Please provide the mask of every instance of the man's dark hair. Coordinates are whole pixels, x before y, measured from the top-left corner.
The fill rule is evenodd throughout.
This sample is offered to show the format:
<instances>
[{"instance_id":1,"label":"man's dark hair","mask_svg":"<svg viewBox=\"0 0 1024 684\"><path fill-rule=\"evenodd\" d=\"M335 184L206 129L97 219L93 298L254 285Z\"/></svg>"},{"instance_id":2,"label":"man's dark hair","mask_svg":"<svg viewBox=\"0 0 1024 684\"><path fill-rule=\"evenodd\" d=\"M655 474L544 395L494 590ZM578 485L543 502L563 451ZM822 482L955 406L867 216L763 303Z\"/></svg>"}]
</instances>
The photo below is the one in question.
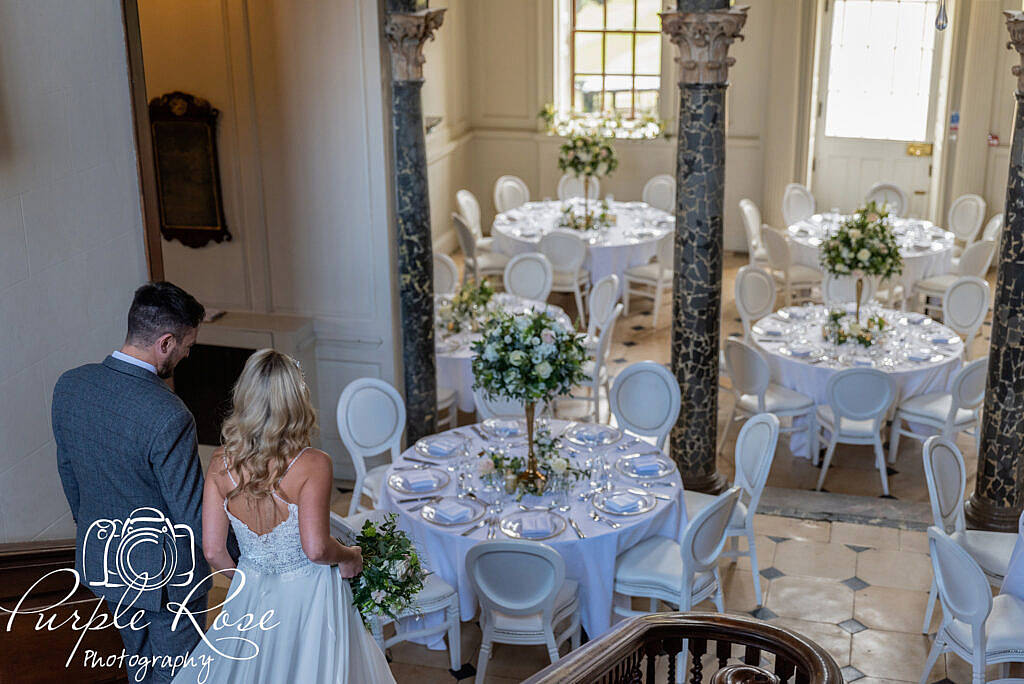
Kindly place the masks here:
<instances>
[{"instance_id":1,"label":"man's dark hair","mask_svg":"<svg viewBox=\"0 0 1024 684\"><path fill-rule=\"evenodd\" d=\"M177 339L181 339L189 329L197 328L205 315L205 309L195 298L177 286L169 282L150 282L136 289L128 317L127 342L147 347L157 341L161 336L170 333Z\"/></svg>"}]
</instances>

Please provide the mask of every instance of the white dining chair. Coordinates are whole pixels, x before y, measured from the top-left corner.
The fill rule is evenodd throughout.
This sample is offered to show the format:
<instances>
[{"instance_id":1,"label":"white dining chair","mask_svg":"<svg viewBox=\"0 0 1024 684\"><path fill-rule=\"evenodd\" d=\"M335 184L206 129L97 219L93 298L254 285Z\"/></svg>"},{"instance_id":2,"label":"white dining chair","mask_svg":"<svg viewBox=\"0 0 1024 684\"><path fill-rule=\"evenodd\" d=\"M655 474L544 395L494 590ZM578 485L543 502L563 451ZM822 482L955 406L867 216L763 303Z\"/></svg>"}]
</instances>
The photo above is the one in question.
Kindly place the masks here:
<instances>
[{"instance_id":1,"label":"white dining chair","mask_svg":"<svg viewBox=\"0 0 1024 684\"><path fill-rule=\"evenodd\" d=\"M814 196L807 187L799 183L790 183L785 187L782 203L782 210L784 221L787 227L809 218L814 214L816 205Z\"/></svg>"},{"instance_id":2,"label":"white dining chair","mask_svg":"<svg viewBox=\"0 0 1024 684\"><path fill-rule=\"evenodd\" d=\"M986 202L980 195L969 193L957 197L950 206L947 215L947 227L963 245L964 250L974 242L984 220L986 209Z\"/></svg>"},{"instance_id":3,"label":"white dining chair","mask_svg":"<svg viewBox=\"0 0 1024 684\"><path fill-rule=\"evenodd\" d=\"M550 261L553 271L552 292L572 294L574 296L580 322L585 324L586 318L584 306L584 296L590 291L590 272L583 265L587 256L587 245L575 230L568 229L554 229L545 234L541 239L538 248Z\"/></svg>"},{"instance_id":4,"label":"white dining chair","mask_svg":"<svg viewBox=\"0 0 1024 684\"><path fill-rule=\"evenodd\" d=\"M455 293L458 286L459 280L458 268L455 263L448 255L436 252L433 252L433 273L434 293L438 295L451 295Z\"/></svg>"},{"instance_id":5,"label":"white dining chair","mask_svg":"<svg viewBox=\"0 0 1024 684\"><path fill-rule=\"evenodd\" d=\"M967 480L964 459L959 449L951 439L943 436L932 436L925 442L922 455L926 480L934 525L945 532L977 562L989 584L996 589L1001 587L1008 569L1017 537L1014 533L967 529L964 508ZM931 623L937 588L933 577L922 632L927 634Z\"/></svg>"},{"instance_id":6,"label":"white dining chair","mask_svg":"<svg viewBox=\"0 0 1024 684\"><path fill-rule=\"evenodd\" d=\"M983 324L989 310L990 302L990 286L985 280L972 276L966 276L958 279L947 289L943 296L943 323L963 338L964 342L965 357L970 359L972 342Z\"/></svg>"},{"instance_id":7,"label":"white dining chair","mask_svg":"<svg viewBox=\"0 0 1024 684\"><path fill-rule=\"evenodd\" d=\"M592 176L588 177L578 176L566 173L560 178L557 188L557 196L559 200L563 201L574 198L584 198L584 186L585 178L588 180L587 184L586 195L589 200L594 201L600 197L600 184L597 178Z\"/></svg>"},{"instance_id":8,"label":"white dining chair","mask_svg":"<svg viewBox=\"0 0 1024 684\"><path fill-rule=\"evenodd\" d=\"M939 305L929 299L941 298L949 287L958 279L965 276L973 276L984 279L993 258L995 247L995 242L990 240L982 240L973 243L965 249L957 263L955 270L950 273L934 276L917 281L913 287L914 294L923 297L923 310L939 310Z\"/></svg>"},{"instance_id":9,"label":"white dining chair","mask_svg":"<svg viewBox=\"0 0 1024 684\"><path fill-rule=\"evenodd\" d=\"M905 436L924 442L931 435L914 432L911 425L925 426L948 439L955 439L956 435L973 429L976 445L980 444L980 412L983 404L987 378L988 360L986 356L966 364L954 376L950 392L934 392L921 394L905 399L899 404L891 425L889 463L896 463L900 437Z\"/></svg>"},{"instance_id":10,"label":"white dining chair","mask_svg":"<svg viewBox=\"0 0 1024 684\"><path fill-rule=\"evenodd\" d=\"M452 219L459 245L464 255L463 282L467 281L472 273L472 279L478 282L482 277L497 276L502 274L509 260L507 256L496 252L482 251L478 250L476 237L466 220L459 213L452 213Z\"/></svg>"},{"instance_id":11,"label":"white dining chair","mask_svg":"<svg viewBox=\"0 0 1024 684\"><path fill-rule=\"evenodd\" d=\"M662 293L667 290L671 292L673 277L674 243L674 232L670 232L658 240L654 262L627 268L624 272L624 281L623 302L625 306L625 315L629 316L630 297L633 295L653 300L653 314L652 327L657 327L661 307Z\"/></svg>"},{"instance_id":12,"label":"white dining chair","mask_svg":"<svg viewBox=\"0 0 1024 684\"><path fill-rule=\"evenodd\" d=\"M587 329L584 344L588 351L593 352L597 347L600 331L609 319L619 298L619 277L615 274L608 274L592 287L587 303L588 315Z\"/></svg>"},{"instance_id":13,"label":"white dining chair","mask_svg":"<svg viewBox=\"0 0 1024 684\"><path fill-rule=\"evenodd\" d=\"M785 234L767 225L763 225L761 229L762 241L768 255L768 267L772 275L783 290L783 300L786 305L810 300L813 288L821 284L822 272L806 265L793 263L789 243ZM798 293L807 293L798 297Z\"/></svg>"},{"instance_id":14,"label":"white dining chair","mask_svg":"<svg viewBox=\"0 0 1024 684\"><path fill-rule=\"evenodd\" d=\"M527 185L521 178L513 175L503 175L495 182L494 191L494 204L497 212L502 213L518 207L529 201L530 195Z\"/></svg>"},{"instance_id":15,"label":"white dining chair","mask_svg":"<svg viewBox=\"0 0 1024 684\"><path fill-rule=\"evenodd\" d=\"M676 181L674 177L668 174L660 174L647 181L642 192L642 201L655 208L671 214L675 213L675 201Z\"/></svg>"},{"instance_id":16,"label":"white dining chair","mask_svg":"<svg viewBox=\"0 0 1024 684\"><path fill-rule=\"evenodd\" d=\"M730 379L734 401L718 446L719 455L723 451L734 422L748 419L758 414L770 413L780 418L806 418L806 428L795 425L780 427L780 431L787 434L803 431L807 432L808 456L813 462L817 460L816 438L817 434L815 404L812 398L771 381L771 370L767 362L752 344L736 339L730 339L725 342L724 353L727 373Z\"/></svg>"},{"instance_id":17,"label":"white dining chair","mask_svg":"<svg viewBox=\"0 0 1024 684\"><path fill-rule=\"evenodd\" d=\"M757 607L763 604L754 527L754 518L769 475L777 444L780 424L777 417L767 412L751 417L740 430L735 448L735 472L734 485L741 493L725 534L730 540L731 548L723 552L723 556L733 558L746 556L750 558L752 578ZM700 511L717 499L713 495L688 490L684 495L688 519L694 519ZM738 540L741 536L747 539L747 550L739 550Z\"/></svg>"},{"instance_id":18,"label":"white dining chair","mask_svg":"<svg viewBox=\"0 0 1024 684\"><path fill-rule=\"evenodd\" d=\"M466 575L481 606L482 639L476 669L476 684L483 684L493 644L546 645L552 664L559 659L559 646L569 639L571 650L580 646L580 610L577 581L565 578L565 562L555 549L544 543L519 540L482 541L468 549L465 562Z\"/></svg>"},{"instance_id":19,"label":"white dining chair","mask_svg":"<svg viewBox=\"0 0 1024 684\"><path fill-rule=\"evenodd\" d=\"M847 305L855 305L857 300L856 284L857 278L848 275L838 276L826 272L823 276L821 285L822 299L826 307L833 308L843 308ZM864 276L861 280L863 284L860 300L861 307L867 305L875 295L877 282L874 278Z\"/></svg>"},{"instance_id":20,"label":"white dining chair","mask_svg":"<svg viewBox=\"0 0 1024 684\"><path fill-rule=\"evenodd\" d=\"M380 501L381 493L389 463L379 465L367 470L366 459L385 454L389 456L389 461L395 461L401 452L401 440L405 425L406 413L403 399L395 388L383 380L372 378L360 378L349 383L342 392L337 404L336 417L339 434L349 454L356 472L356 479L348 512L350 516L367 508L362 505L362 496L367 496L376 509Z\"/></svg>"},{"instance_id":21,"label":"white dining chair","mask_svg":"<svg viewBox=\"0 0 1024 684\"><path fill-rule=\"evenodd\" d=\"M884 182L880 182L871 187L865 197L865 202L869 202L873 201L881 208L886 208L891 215L897 217L904 217L909 208L909 204L906 193L897 185L893 183Z\"/></svg>"},{"instance_id":22,"label":"white dining chair","mask_svg":"<svg viewBox=\"0 0 1024 684\"><path fill-rule=\"evenodd\" d=\"M608 369L608 363L615 326L624 306L620 303L615 305L609 318L599 333L597 346L589 360L584 363L583 372L588 379L580 386L588 391L586 395L570 395L570 398L584 401L592 405L589 414L592 422L600 422L600 401L602 388L607 398L610 391L610 377Z\"/></svg>"},{"instance_id":23,"label":"white dining chair","mask_svg":"<svg viewBox=\"0 0 1024 684\"><path fill-rule=\"evenodd\" d=\"M456 201L461 216L466 220L476 239L476 248L478 252L485 252L492 251L493 243L493 237L484 237L481 222L481 209L478 201L473 193L465 189L460 189L456 194Z\"/></svg>"},{"instance_id":24,"label":"white dining chair","mask_svg":"<svg viewBox=\"0 0 1024 684\"><path fill-rule=\"evenodd\" d=\"M820 491L823 485L837 444L873 445L875 454L875 461L880 477L884 497L889 495L885 457L880 432L895 394L891 379L884 372L871 368L850 368L831 375L826 385L828 404L817 407L817 420L821 430L829 433L830 438L816 489Z\"/></svg>"},{"instance_id":25,"label":"white dining chair","mask_svg":"<svg viewBox=\"0 0 1024 684\"><path fill-rule=\"evenodd\" d=\"M1009 675L1007 663L1024 661L1024 601L1010 594L1001 594L993 598L991 590L982 570L970 554L941 529L933 526L928 529L928 535L932 566L939 597L942 605L942 620L924 667L921 684L929 683L931 671L944 653L950 652L972 664L972 684L983 684L986 680L986 665L1001 664L1001 678Z\"/></svg>"},{"instance_id":26,"label":"white dining chair","mask_svg":"<svg viewBox=\"0 0 1024 684\"><path fill-rule=\"evenodd\" d=\"M758 320L770 314L774 310L777 292L774 278L769 273L762 269L751 265L745 265L738 270L734 284L734 298L744 331L743 340L751 342L751 326Z\"/></svg>"},{"instance_id":27,"label":"white dining chair","mask_svg":"<svg viewBox=\"0 0 1024 684\"><path fill-rule=\"evenodd\" d=\"M528 252L514 256L508 263L504 270L503 279L504 288L508 293L528 299L545 302L552 291L553 273L552 265L545 255L537 252Z\"/></svg>"},{"instance_id":28,"label":"white dining chair","mask_svg":"<svg viewBox=\"0 0 1024 684\"><path fill-rule=\"evenodd\" d=\"M458 593L436 573L431 572L426 576L423 587L408 606L397 614L397 620L377 614L368 616L370 631L382 651L400 642L435 636L447 636L447 645L451 670L461 669L461 626ZM378 524L384 521L385 511L368 511L343 518L333 511L329 514L331 535L347 544L354 543L354 539L348 539L360 531L365 521L370 520ZM421 619L402 621L407 618L422 618L428 614L443 612L443 619L437 623ZM396 624L395 635L384 638L383 628L392 622Z\"/></svg>"},{"instance_id":29,"label":"white dining chair","mask_svg":"<svg viewBox=\"0 0 1024 684\"><path fill-rule=\"evenodd\" d=\"M678 380L664 365L648 360L629 365L616 376L609 393L609 406L619 428L639 437L653 438L655 446L664 452L668 436L678 417L681 401Z\"/></svg>"},{"instance_id":30,"label":"white dining chair","mask_svg":"<svg viewBox=\"0 0 1024 684\"><path fill-rule=\"evenodd\" d=\"M453 388L442 385L439 379L437 386L437 405L436 422L439 429L455 429L458 425L458 392Z\"/></svg>"},{"instance_id":31,"label":"white dining chair","mask_svg":"<svg viewBox=\"0 0 1024 684\"><path fill-rule=\"evenodd\" d=\"M1004 218L1004 214L1000 212L991 217L983 229L981 239L984 240L992 240L998 247L1003 230Z\"/></svg>"},{"instance_id":32,"label":"white dining chair","mask_svg":"<svg viewBox=\"0 0 1024 684\"><path fill-rule=\"evenodd\" d=\"M760 210L754 202L745 198L739 201L739 209L745 232L748 251L748 260L750 264L767 268L769 260L769 255L763 243L761 235L762 223Z\"/></svg>"}]
</instances>

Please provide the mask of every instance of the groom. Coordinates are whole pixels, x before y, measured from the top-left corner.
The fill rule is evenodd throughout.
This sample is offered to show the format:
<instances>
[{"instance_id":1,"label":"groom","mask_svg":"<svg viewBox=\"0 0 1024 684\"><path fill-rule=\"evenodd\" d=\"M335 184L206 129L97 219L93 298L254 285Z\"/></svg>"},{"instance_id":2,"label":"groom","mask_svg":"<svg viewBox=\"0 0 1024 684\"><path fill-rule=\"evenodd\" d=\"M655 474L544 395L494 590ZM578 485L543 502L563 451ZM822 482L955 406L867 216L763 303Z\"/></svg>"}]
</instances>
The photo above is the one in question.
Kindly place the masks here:
<instances>
[{"instance_id":1,"label":"groom","mask_svg":"<svg viewBox=\"0 0 1024 684\"><path fill-rule=\"evenodd\" d=\"M55 386L52 407L52 423L57 449L57 468L77 527L76 567L84 584L107 601L112 614L120 607L122 625L142 608L144 619L120 630L129 658L124 659L132 682L171 682L173 658L189 653L199 640L199 633L184 619L172 632L168 602L181 603L192 592L187 608L195 615L206 609L207 586L195 587L210 574L201 546L201 509L203 482L193 415L164 381L194 345L205 308L190 295L170 282L147 283L136 290L129 314L125 344L99 364L87 364L64 373Z\"/></svg>"}]
</instances>

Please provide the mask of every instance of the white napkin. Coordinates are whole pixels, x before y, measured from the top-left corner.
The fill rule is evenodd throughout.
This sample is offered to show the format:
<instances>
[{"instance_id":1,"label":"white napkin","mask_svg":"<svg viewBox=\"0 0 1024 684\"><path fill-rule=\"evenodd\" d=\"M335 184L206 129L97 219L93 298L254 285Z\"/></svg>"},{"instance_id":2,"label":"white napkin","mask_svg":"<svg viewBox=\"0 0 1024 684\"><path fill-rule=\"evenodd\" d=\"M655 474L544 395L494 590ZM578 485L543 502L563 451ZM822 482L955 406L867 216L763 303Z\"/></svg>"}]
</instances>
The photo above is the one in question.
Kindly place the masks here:
<instances>
[{"instance_id":1,"label":"white napkin","mask_svg":"<svg viewBox=\"0 0 1024 684\"><path fill-rule=\"evenodd\" d=\"M907 319L908 323L915 325L919 325L925 321L927 317L923 314L919 313L907 313Z\"/></svg>"},{"instance_id":2,"label":"white napkin","mask_svg":"<svg viewBox=\"0 0 1024 684\"><path fill-rule=\"evenodd\" d=\"M403 476L403 480L407 489L414 491L423 491L433 489L435 485L434 475L430 472L425 470L412 470L407 472Z\"/></svg>"},{"instance_id":3,"label":"white napkin","mask_svg":"<svg viewBox=\"0 0 1024 684\"><path fill-rule=\"evenodd\" d=\"M450 456L461 444L461 441L454 437L449 435L444 435L436 438L428 444L427 451L431 456L444 457Z\"/></svg>"},{"instance_id":4,"label":"white napkin","mask_svg":"<svg viewBox=\"0 0 1024 684\"><path fill-rule=\"evenodd\" d=\"M933 344L939 344L943 345L952 344L959 339L958 336L948 335L939 335L930 339Z\"/></svg>"},{"instance_id":5,"label":"white napkin","mask_svg":"<svg viewBox=\"0 0 1024 684\"><path fill-rule=\"evenodd\" d=\"M630 493L620 493L605 500L606 507L611 511L619 513L631 512L637 510L641 502L641 497Z\"/></svg>"},{"instance_id":6,"label":"white napkin","mask_svg":"<svg viewBox=\"0 0 1024 684\"><path fill-rule=\"evenodd\" d=\"M521 527L520 532L523 537L541 537L550 535L553 530L551 519L546 513L532 513L527 515L522 516L520 520Z\"/></svg>"},{"instance_id":7,"label":"white napkin","mask_svg":"<svg viewBox=\"0 0 1024 684\"><path fill-rule=\"evenodd\" d=\"M434 507L435 515L438 519L448 523L454 523L461 522L468 519L471 515L471 510L466 506L453 500L446 500Z\"/></svg>"},{"instance_id":8,"label":"white napkin","mask_svg":"<svg viewBox=\"0 0 1024 684\"><path fill-rule=\"evenodd\" d=\"M632 459L632 468L633 472L639 475L646 475L659 472L660 468L660 463L658 458L653 454L647 454Z\"/></svg>"}]
</instances>

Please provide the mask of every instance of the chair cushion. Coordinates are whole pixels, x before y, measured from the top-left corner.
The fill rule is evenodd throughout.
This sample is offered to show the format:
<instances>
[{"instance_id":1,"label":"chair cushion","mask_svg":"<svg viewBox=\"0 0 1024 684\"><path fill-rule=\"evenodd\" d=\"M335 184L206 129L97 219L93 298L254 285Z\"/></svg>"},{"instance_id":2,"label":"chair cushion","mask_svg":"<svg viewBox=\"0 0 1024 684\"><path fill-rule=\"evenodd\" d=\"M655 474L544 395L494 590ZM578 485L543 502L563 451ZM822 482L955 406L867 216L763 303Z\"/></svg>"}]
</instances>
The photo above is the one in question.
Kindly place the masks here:
<instances>
[{"instance_id":1,"label":"chair cushion","mask_svg":"<svg viewBox=\"0 0 1024 684\"><path fill-rule=\"evenodd\" d=\"M771 413L793 411L804 409L808 410L814 406L814 400L805 395L777 384L771 383L765 391L765 411ZM748 394L741 396L737 403L740 408L749 413L759 413L757 395Z\"/></svg>"},{"instance_id":2,"label":"chair cushion","mask_svg":"<svg viewBox=\"0 0 1024 684\"><path fill-rule=\"evenodd\" d=\"M692 491L686 491L684 496L688 520L693 520L696 515L719 497L704 493ZM743 501L737 500L734 510L729 523L729 528L744 528L748 509L746 505Z\"/></svg>"},{"instance_id":3,"label":"chair cushion","mask_svg":"<svg viewBox=\"0 0 1024 684\"><path fill-rule=\"evenodd\" d=\"M839 436L862 437L871 437L878 433L874 429L874 421L870 419L864 420L854 420L844 416L839 427ZM826 428L833 428L834 424L834 415L830 405L821 405L817 407L817 415L819 423Z\"/></svg>"},{"instance_id":4,"label":"chair cushion","mask_svg":"<svg viewBox=\"0 0 1024 684\"><path fill-rule=\"evenodd\" d=\"M1020 629L1024 622L1024 602L1012 595L1002 594L993 598L991 612L985 623L986 641L986 653L988 657L1011 651L1024 652L1024 630ZM952 619L946 629L950 637L966 650L972 650L972 635L970 625L957 619Z\"/></svg>"},{"instance_id":5,"label":"chair cushion","mask_svg":"<svg viewBox=\"0 0 1024 684\"><path fill-rule=\"evenodd\" d=\"M615 582L615 591L626 595L643 596L653 591L678 595L681 588L683 570L679 544L676 540L661 536L654 536L642 541L618 556L616 563ZM694 578L692 594L697 595L707 590L716 580L711 572L700 573Z\"/></svg>"},{"instance_id":6,"label":"chair cushion","mask_svg":"<svg viewBox=\"0 0 1024 684\"><path fill-rule=\"evenodd\" d=\"M542 633L544 629L542 614L538 613L530 615L509 615L496 610L493 615L493 627L498 631L522 633ZM577 601L578 583L574 580L566 579L556 596L552 614L552 624L555 625L559 622L578 605Z\"/></svg>"},{"instance_id":7,"label":"chair cushion","mask_svg":"<svg viewBox=\"0 0 1024 684\"><path fill-rule=\"evenodd\" d=\"M631 280L638 280L653 283L657 283L659 274L661 271L658 263L649 263L626 269L624 273ZM666 280L672 276L672 270L665 270L665 276Z\"/></svg>"},{"instance_id":8,"label":"chair cushion","mask_svg":"<svg viewBox=\"0 0 1024 684\"><path fill-rule=\"evenodd\" d=\"M822 279L822 272L814 268L801 264L791 264L789 271L791 284L802 283L819 283Z\"/></svg>"},{"instance_id":9,"label":"chair cushion","mask_svg":"<svg viewBox=\"0 0 1024 684\"><path fill-rule=\"evenodd\" d=\"M493 251L493 245L494 237L481 237L477 238L476 245L478 253L484 252L488 252Z\"/></svg>"},{"instance_id":10,"label":"chair cushion","mask_svg":"<svg viewBox=\"0 0 1024 684\"><path fill-rule=\"evenodd\" d=\"M914 290L920 292L940 296L945 293L946 289L956 281L958 275L952 274L945 274L924 279L917 281L914 286Z\"/></svg>"},{"instance_id":11,"label":"chair cushion","mask_svg":"<svg viewBox=\"0 0 1024 684\"><path fill-rule=\"evenodd\" d=\"M565 288L571 290L573 287L573 273L565 271L554 271L553 278L553 289ZM575 282L580 286L589 283L590 277L589 271L585 269L580 269Z\"/></svg>"},{"instance_id":12,"label":"chair cushion","mask_svg":"<svg viewBox=\"0 0 1024 684\"><path fill-rule=\"evenodd\" d=\"M1017 538L1017 534L1011 533L976 530L955 531L951 536L954 541L967 550L978 563L986 575L1001 580L1005 577Z\"/></svg>"},{"instance_id":13,"label":"chair cushion","mask_svg":"<svg viewBox=\"0 0 1024 684\"><path fill-rule=\"evenodd\" d=\"M952 406L952 395L945 393L926 393L908 399L902 402L899 407L900 412L909 418L922 418L940 423L944 422ZM960 426L968 425L974 422L975 418L974 413L967 409L961 408L957 412L955 419L955 425Z\"/></svg>"},{"instance_id":14,"label":"chair cushion","mask_svg":"<svg viewBox=\"0 0 1024 684\"><path fill-rule=\"evenodd\" d=\"M436 573L429 573L425 579L422 590L416 594L410 607L411 609L428 607L433 604L444 602L451 598L455 595L455 590ZM407 612L416 613L415 609Z\"/></svg>"},{"instance_id":15,"label":"chair cushion","mask_svg":"<svg viewBox=\"0 0 1024 684\"><path fill-rule=\"evenodd\" d=\"M750 258L751 261L769 262L768 250L762 246L756 248Z\"/></svg>"},{"instance_id":16,"label":"chair cushion","mask_svg":"<svg viewBox=\"0 0 1024 684\"><path fill-rule=\"evenodd\" d=\"M505 267L509 261L509 257L503 254L492 252L478 252L476 257L478 270L482 272L496 272L503 273Z\"/></svg>"}]
</instances>

